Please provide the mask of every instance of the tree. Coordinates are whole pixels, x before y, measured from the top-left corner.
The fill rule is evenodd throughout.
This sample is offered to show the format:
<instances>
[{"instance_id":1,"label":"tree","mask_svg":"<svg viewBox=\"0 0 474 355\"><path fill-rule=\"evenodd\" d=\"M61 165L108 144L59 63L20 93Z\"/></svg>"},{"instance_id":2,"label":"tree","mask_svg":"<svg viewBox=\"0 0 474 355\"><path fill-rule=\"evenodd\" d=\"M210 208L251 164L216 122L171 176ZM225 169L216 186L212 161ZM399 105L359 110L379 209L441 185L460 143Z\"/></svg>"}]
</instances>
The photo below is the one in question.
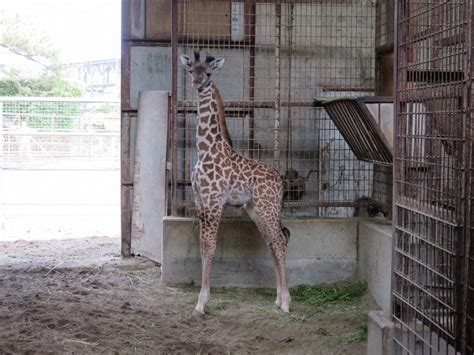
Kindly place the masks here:
<instances>
[{"instance_id":1,"label":"tree","mask_svg":"<svg viewBox=\"0 0 474 355\"><path fill-rule=\"evenodd\" d=\"M28 79L10 76L9 78L0 79L0 96L42 96L65 97L79 97L83 94L81 88L77 85L61 78L60 73L51 73L49 74L44 74L37 78L32 78Z\"/></svg>"},{"instance_id":2,"label":"tree","mask_svg":"<svg viewBox=\"0 0 474 355\"><path fill-rule=\"evenodd\" d=\"M58 51L46 36L21 19L18 15L13 17L0 16L0 47L4 48L10 57L10 62L0 63L0 96L60 96L73 97L82 95L80 87L63 79L60 70ZM17 59L12 62L11 58Z\"/></svg>"}]
</instances>

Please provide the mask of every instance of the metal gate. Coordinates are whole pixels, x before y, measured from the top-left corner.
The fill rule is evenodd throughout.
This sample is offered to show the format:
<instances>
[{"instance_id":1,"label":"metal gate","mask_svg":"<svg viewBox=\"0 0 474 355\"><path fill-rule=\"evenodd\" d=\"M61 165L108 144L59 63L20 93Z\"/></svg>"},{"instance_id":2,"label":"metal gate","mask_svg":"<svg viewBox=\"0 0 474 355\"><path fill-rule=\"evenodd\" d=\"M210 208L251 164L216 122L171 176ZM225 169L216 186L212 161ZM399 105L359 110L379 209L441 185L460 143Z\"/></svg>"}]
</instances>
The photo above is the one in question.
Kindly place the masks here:
<instances>
[{"instance_id":1,"label":"metal gate","mask_svg":"<svg viewBox=\"0 0 474 355\"><path fill-rule=\"evenodd\" d=\"M393 318L395 323L394 342L395 354L472 354L474 338L474 290L473 247L470 242L473 231L473 177L472 145L473 139L472 84L473 11L471 1L428 1L398 0L397 7L396 85L394 174L394 223L395 227L392 282Z\"/></svg>"}]
</instances>

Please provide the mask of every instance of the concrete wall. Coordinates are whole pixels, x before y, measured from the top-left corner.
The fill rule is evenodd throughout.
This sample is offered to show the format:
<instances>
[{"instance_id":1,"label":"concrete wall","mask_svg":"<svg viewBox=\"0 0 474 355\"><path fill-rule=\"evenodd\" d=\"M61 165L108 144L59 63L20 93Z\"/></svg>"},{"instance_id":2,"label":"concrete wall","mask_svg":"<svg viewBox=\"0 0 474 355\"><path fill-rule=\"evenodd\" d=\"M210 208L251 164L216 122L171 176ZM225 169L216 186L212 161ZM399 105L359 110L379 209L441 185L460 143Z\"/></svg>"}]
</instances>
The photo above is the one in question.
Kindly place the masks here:
<instances>
[{"instance_id":1,"label":"concrete wall","mask_svg":"<svg viewBox=\"0 0 474 355\"><path fill-rule=\"evenodd\" d=\"M288 275L290 285L309 284L340 281L354 275L357 268L357 219L310 219L306 220L284 220L283 224L292 231L287 259ZM219 231L219 238L211 276L212 286L275 287L275 280L272 262L269 252L252 221L245 219L223 219ZM164 222L164 230L162 272L162 279L167 284L199 284L201 279L201 265L199 247L199 227L196 219L165 217Z\"/></svg>"},{"instance_id":2,"label":"concrete wall","mask_svg":"<svg viewBox=\"0 0 474 355\"><path fill-rule=\"evenodd\" d=\"M392 226L371 220L366 220L359 223L358 233L359 235L358 248L359 252L358 259L358 266L357 270L359 278L367 282L369 291L386 315L390 314L391 271L392 251Z\"/></svg>"},{"instance_id":3,"label":"concrete wall","mask_svg":"<svg viewBox=\"0 0 474 355\"><path fill-rule=\"evenodd\" d=\"M167 154L166 139L168 127L168 91L140 91L138 114L133 178L134 188L131 233L131 253L142 255L159 262L161 258L162 237L163 227L162 223L166 210L167 183L166 174L166 160Z\"/></svg>"},{"instance_id":4,"label":"concrete wall","mask_svg":"<svg viewBox=\"0 0 474 355\"><path fill-rule=\"evenodd\" d=\"M392 227L380 220L348 218L338 219L312 218L314 219L287 219L282 222L291 232L287 262L290 285L309 284L340 281L357 274L361 280L367 281L369 290L378 304L387 315L390 311L391 255L392 245ZM242 218L223 218L219 229L218 242L212 272L212 286L274 287L275 281L271 258L263 239L258 232L252 221ZM163 221L164 230L163 238L162 277L165 284L199 284L201 279L201 266L199 246L199 226L196 219L186 218L165 217Z\"/></svg>"}]
</instances>

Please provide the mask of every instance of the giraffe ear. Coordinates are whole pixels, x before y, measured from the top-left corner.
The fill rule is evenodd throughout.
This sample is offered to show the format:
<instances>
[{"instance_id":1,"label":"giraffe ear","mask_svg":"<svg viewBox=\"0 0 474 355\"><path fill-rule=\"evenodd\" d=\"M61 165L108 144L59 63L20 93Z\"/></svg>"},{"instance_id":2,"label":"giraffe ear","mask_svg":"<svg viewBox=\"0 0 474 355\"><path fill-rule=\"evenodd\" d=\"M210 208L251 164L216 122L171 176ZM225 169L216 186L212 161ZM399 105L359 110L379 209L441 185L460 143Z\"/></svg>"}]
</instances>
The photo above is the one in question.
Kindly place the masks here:
<instances>
[{"instance_id":1,"label":"giraffe ear","mask_svg":"<svg viewBox=\"0 0 474 355\"><path fill-rule=\"evenodd\" d=\"M209 64L209 68L213 71L214 71L221 68L223 65L225 61L225 59L223 58L219 58L212 60Z\"/></svg>"},{"instance_id":2,"label":"giraffe ear","mask_svg":"<svg viewBox=\"0 0 474 355\"><path fill-rule=\"evenodd\" d=\"M187 69L191 69L192 61L188 56L184 55L180 55L180 59L183 66Z\"/></svg>"}]
</instances>

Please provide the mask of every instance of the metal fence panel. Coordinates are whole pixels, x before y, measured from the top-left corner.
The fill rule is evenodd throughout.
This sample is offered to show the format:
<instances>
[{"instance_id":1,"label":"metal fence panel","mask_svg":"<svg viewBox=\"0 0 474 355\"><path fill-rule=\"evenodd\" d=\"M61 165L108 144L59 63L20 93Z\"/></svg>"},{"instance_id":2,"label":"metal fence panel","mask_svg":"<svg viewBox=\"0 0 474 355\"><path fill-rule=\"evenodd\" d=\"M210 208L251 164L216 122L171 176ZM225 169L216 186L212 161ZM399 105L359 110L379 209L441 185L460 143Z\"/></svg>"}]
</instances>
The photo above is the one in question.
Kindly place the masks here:
<instances>
[{"instance_id":1,"label":"metal fence panel","mask_svg":"<svg viewBox=\"0 0 474 355\"><path fill-rule=\"evenodd\" d=\"M468 247L473 226L468 217L473 213L470 209L472 169L472 133L470 129L472 122L470 93L471 81L472 16L471 1L424 1L398 0L397 5L397 56L394 184L395 183L393 286L393 317L395 321L395 354L472 354L472 309L467 317L467 291L472 297L472 272L469 268L469 253L474 254Z\"/></svg>"},{"instance_id":2,"label":"metal fence panel","mask_svg":"<svg viewBox=\"0 0 474 355\"><path fill-rule=\"evenodd\" d=\"M0 112L1 142L0 157L4 168L23 169L27 168L46 169L75 169L79 168L100 169L119 169L119 150L120 128L119 103L115 101L90 101L82 99L64 98L42 98L0 97Z\"/></svg>"},{"instance_id":3,"label":"metal fence panel","mask_svg":"<svg viewBox=\"0 0 474 355\"><path fill-rule=\"evenodd\" d=\"M192 214L193 199L190 184L190 174L197 156L195 148L196 98L186 71L179 64L177 56L183 54L192 55L193 50L201 50L226 59L224 68L213 77L224 101L227 124L235 147L240 153L263 161L279 170L285 184L285 207L287 212L320 215L351 216L355 207L373 198L373 163L359 162L323 108L315 105L315 98L371 96L374 92L375 57L374 50L375 3L369 0L321 1L203 1L181 0L173 3L173 30L172 34L173 74L171 140L172 146L172 193L173 213Z\"/></svg>"}]
</instances>

